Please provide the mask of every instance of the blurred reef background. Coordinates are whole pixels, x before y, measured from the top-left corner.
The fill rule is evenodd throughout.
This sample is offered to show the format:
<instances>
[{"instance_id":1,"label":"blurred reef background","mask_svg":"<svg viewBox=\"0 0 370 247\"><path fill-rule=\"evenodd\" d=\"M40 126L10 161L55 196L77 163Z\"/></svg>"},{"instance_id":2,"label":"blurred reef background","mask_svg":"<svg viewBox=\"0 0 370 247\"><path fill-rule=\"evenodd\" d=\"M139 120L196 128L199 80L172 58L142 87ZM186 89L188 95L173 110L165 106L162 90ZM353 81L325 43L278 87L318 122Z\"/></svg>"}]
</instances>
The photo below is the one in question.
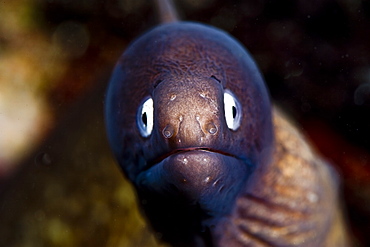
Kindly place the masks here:
<instances>
[{"instance_id":1,"label":"blurred reef background","mask_svg":"<svg viewBox=\"0 0 370 247\"><path fill-rule=\"evenodd\" d=\"M115 63L129 42L158 23L154 5L149 0L7 0L0 2L0 246L159 246L139 212L131 186L124 178L110 153L105 134L103 112L105 91ZM175 0L182 19L210 24L227 31L247 47L262 70L274 102L294 119L320 152L336 167L342 180L343 204L354 240L355 246L370 246L370 107L370 0L261 0L257 1Z\"/></svg>"}]
</instances>

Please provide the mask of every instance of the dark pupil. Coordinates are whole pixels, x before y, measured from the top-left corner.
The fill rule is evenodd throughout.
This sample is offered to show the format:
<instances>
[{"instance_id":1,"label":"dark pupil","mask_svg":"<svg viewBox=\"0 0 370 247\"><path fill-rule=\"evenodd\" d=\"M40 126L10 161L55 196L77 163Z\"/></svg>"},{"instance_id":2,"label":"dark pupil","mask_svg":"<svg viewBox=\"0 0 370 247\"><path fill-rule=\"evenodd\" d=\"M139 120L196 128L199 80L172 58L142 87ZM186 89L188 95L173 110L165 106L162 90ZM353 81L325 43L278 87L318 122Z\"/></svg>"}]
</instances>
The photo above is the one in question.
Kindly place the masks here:
<instances>
[{"instance_id":1,"label":"dark pupil","mask_svg":"<svg viewBox=\"0 0 370 247\"><path fill-rule=\"evenodd\" d=\"M142 122L143 122L146 127L147 125L147 115L145 111L142 115Z\"/></svg>"},{"instance_id":2,"label":"dark pupil","mask_svg":"<svg viewBox=\"0 0 370 247\"><path fill-rule=\"evenodd\" d=\"M234 105L232 108L233 118L235 119L237 113L236 108Z\"/></svg>"}]
</instances>

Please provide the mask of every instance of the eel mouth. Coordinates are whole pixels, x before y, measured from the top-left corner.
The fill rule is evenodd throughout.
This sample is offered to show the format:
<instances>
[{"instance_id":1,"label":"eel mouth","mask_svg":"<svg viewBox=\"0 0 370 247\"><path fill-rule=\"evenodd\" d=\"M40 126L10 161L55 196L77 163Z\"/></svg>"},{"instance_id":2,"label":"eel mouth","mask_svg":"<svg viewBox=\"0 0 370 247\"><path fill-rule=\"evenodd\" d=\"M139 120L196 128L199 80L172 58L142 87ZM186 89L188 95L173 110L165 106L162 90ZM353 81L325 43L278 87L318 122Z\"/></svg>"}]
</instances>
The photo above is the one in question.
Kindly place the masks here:
<instances>
[{"instance_id":1,"label":"eel mouth","mask_svg":"<svg viewBox=\"0 0 370 247\"><path fill-rule=\"evenodd\" d=\"M235 155L219 150L206 147L191 147L187 148L175 149L170 152L166 153L162 155L157 158L153 159L149 164L148 168L150 168L161 162L167 158L173 155L181 153L196 151L202 151L206 152L217 153L226 156L237 158Z\"/></svg>"},{"instance_id":2,"label":"eel mouth","mask_svg":"<svg viewBox=\"0 0 370 247\"><path fill-rule=\"evenodd\" d=\"M149 167L140 172L135 181L139 189L147 192L145 193L152 193L164 196L164 198L179 198L192 205L195 203L201 203L208 210L214 206L217 208L221 201L228 201L232 200L246 180L250 170L248 166L243 159L227 152L207 147L187 147L189 148L174 149L160 156L151 163Z\"/></svg>"}]
</instances>

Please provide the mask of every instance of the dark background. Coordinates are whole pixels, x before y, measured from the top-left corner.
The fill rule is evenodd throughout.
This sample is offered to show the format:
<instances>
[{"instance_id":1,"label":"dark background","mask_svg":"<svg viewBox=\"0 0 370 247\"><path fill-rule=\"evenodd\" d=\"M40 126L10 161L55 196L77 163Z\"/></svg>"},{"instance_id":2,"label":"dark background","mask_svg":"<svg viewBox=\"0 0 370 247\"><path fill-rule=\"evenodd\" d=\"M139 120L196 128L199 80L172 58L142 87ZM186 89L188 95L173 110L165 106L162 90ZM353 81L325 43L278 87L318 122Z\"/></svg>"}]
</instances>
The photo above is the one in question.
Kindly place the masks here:
<instances>
[{"instance_id":1,"label":"dark background","mask_svg":"<svg viewBox=\"0 0 370 247\"><path fill-rule=\"evenodd\" d=\"M57 39L67 56L66 61L68 69L58 80L55 87L45 93L55 121L41 145L32 148L29 155L21 163L19 170L1 183L0 204L0 246L19 246L26 243L33 246L155 246L152 237L138 214L131 189L118 170L108 148L104 131L103 114L104 94L111 70L119 56L129 42L136 37L157 24L157 17L151 1L139 0L74 1L70 0L33 0L33 21L38 30L47 37L53 37L58 27L65 27ZM322 0L318 1L288 0L259 1L177 0L176 4L182 19L211 24L230 33L246 46L257 62L266 80L273 102L289 114L300 126L317 148L339 171L342 181L343 202L355 243L359 246L370 246L370 182L369 140L370 114L370 2L357 0ZM82 43L81 32L73 25L87 29L89 40L85 53L78 53ZM11 46L12 40L0 36L3 47Z\"/></svg>"}]
</instances>

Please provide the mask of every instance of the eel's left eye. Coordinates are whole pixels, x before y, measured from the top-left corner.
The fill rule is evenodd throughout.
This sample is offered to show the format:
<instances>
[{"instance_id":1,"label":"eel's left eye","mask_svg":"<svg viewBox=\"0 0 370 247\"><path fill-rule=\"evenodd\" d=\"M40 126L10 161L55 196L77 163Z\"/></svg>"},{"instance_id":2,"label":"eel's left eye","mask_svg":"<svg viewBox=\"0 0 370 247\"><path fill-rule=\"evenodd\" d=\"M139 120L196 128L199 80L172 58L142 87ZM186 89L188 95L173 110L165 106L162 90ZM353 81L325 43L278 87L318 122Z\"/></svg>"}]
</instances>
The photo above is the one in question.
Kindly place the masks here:
<instances>
[{"instance_id":1,"label":"eel's left eye","mask_svg":"<svg viewBox=\"0 0 370 247\"><path fill-rule=\"evenodd\" d=\"M146 98L148 99L144 100L140 107L139 107L137 115L137 125L141 135L144 137L148 137L152 132L153 128L153 124L154 118L153 120L154 111L153 102L152 98Z\"/></svg>"},{"instance_id":2,"label":"eel's left eye","mask_svg":"<svg viewBox=\"0 0 370 247\"><path fill-rule=\"evenodd\" d=\"M231 91L226 89L224 93L224 99L225 117L228 128L235 131L239 128L241 121L241 117L242 113L241 109L241 105L238 100Z\"/></svg>"}]
</instances>

